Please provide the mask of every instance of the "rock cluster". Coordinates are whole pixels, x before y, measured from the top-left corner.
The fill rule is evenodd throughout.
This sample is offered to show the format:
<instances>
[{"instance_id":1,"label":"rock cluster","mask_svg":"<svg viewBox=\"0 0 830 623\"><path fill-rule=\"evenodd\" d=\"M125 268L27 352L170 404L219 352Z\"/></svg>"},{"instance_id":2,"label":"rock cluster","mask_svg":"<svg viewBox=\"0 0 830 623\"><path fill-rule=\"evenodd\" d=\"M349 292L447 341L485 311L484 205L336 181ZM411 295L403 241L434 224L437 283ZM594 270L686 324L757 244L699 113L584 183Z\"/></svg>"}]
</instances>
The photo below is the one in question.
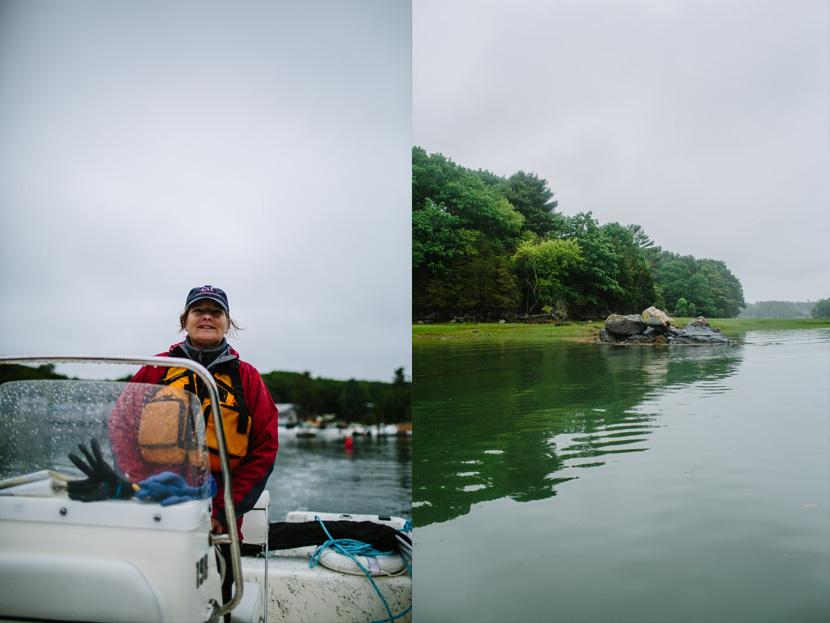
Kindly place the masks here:
<instances>
[{"instance_id":1,"label":"rock cluster","mask_svg":"<svg viewBox=\"0 0 830 623\"><path fill-rule=\"evenodd\" d=\"M730 341L719 330L712 327L704 317L698 317L681 329L672 326L673 320L664 312L654 307L650 307L640 314L624 315L612 314L605 320L605 328L600 331L600 341L609 343L626 344L726 344Z\"/></svg>"}]
</instances>

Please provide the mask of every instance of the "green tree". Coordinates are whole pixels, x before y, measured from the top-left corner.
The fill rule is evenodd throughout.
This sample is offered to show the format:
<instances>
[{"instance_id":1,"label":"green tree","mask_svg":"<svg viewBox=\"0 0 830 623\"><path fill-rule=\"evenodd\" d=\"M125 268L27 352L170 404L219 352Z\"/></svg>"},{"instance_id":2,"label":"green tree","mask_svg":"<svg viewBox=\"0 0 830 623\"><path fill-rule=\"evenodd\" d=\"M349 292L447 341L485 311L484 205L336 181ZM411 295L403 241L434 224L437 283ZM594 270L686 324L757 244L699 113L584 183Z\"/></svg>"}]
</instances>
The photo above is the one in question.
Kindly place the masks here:
<instances>
[{"instance_id":1,"label":"green tree","mask_svg":"<svg viewBox=\"0 0 830 623\"><path fill-rule=\"evenodd\" d=\"M516 210L524 216L524 228L541 237L553 235L562 224L562 217L554 211L558 204L553 198L553 192L549 189L547 181L531 173L519 171L500 183L497 188Z\"/></svg>"},{"instance_id":2,"label":"green tree","mask_svg":"<svg viewBox=\"0 0 830 623\"><path fill-rule=\"evenodd\" d=\"M519 299L518 286L509 258L525 219L496 188L502 179L492 174L465 169L440 154L428 154L420 148L413 148L413 313L416 318L446 318L455 315L484 318L515 312Z\"/></svg>"},{"instance_id":3,"label":"green tree","mask_svg":"<svg viewBox=\"0 0 830 623\"><path fill-rule=\"evenodd\" d=\"M385 386L377 402L378 415L381 422L392 423L411 421L411 383L407 382L404 375L404 367L395 369L392 383Z\"/></svg>"},{"instance_id":4,"label":"green tree","mask_svg":"<svg viewBox=\"0 0 830 623\"><path fill-rule=\"evenodd\" d=\"M460 219L447 211L444 206L435 203L427 197L423 208L415 211L412 216L412 245L413 256L412 261L413 269L417 270L425 268L434 273L444 272L454 258L459 257L464 251L465 237L460 228Z\"/></svg>"},{"instance_id":5,"label":"green tree","mask_svg":"<svg viewBox=\"0 0 830 623\"><path fill-rule=\"evenodd\" d=\"M311 418L319 413L320 398L317 386L309 371L306 371L299 375L295 378L294 397L294 403L297 409L299 418L305 420Z\"/></svg>"},{"instance_id":6,"label":"green tree","mask_svg":"<svg viewBox=\"0 0 830 623\"><path fill-rule=\"evenodd\" d=\"M583 260L573 272L572 278L569 284L576 293L573 309L577 317L603 317L613 310L614 301L624 293L617 280L619 260L611 241L589 211L564 218L564 226L560 237L578 241Z\"/></svg>"},{"instance_id":7,"label":"green tree","mask_svg":"<svg viewBox=\"0 0 830 623\"><path fill-rule=\"evenodd\" d=\"M446 319L456 316L486 320L514 316L521 297L518 281L509 257L496 249L488 240L481 238L473 246L473 252L457 260L449 271L440 274L424 276L416 273L413 279L413 314L415 318Z\"/></svg>"},{"instance_id":8,"label":"green tree","mask_svg":"<svg viewBox=\"0 0 830 623\"><path fill-rule=\"evenodd\" d=\"M656 265L655 276L657 294L662 297L668 309L676 309L680 298L685 298L690 305L694 304L697 313L709 317L735 317L745 305L741 283L729 270L723 262L709 259L700 260L690 256L680 256L663 250Z\"/></svg>"},{"instance_id":9,"label":"green tree","mask_svg":"<svg viewBox=\"0 0 830 623\"><path fill-rule=\"evenodd\" d=\"M643 249L631 227L624 227L616 223L610 223L601 227L604 234L612 244L617 260L617 281L622 291L610 299L612 309L620 313L632 313L641 311L655 302L656 296L653 277Z\"/></svg>"},{"instance_id":10,"label":"green tree","mask_svg":"<svg viewBox=\"0 0 830 623\"><path fill-rule=\"evenodd\" d=\"M822 299L817 301L811 312L811 316L814 318L830 318L830 299Z\"/></svg>"},{"instance_id":11,"label":"green tree","mask_svg":"<svg viewBox=\"0 0 830 623\"><path fill-rule=\"evenodd\" d=\"M658 247L639 225L622 226L615 222L600 226L589 212L566 217L556 213L557 204L546 181L531 173L520 171L506 178L485 170L472 171L457 164L445 156L415 147L412 152L413 180L413 313L416 318L444 319L454 316L481 318L507 317L518 312L524 298L525 311L566 306L574 318L599 318L611 311L632 312L652 304L667 310L692 310L709 316L733 317L745 306L741 283L721 261L676 255ZM534 273L536 263L544 264L545 253L561 253L565 247L545 247L548 240L577 241L581 261L560 265L557 273L549 266Z\"/></svg>"},{"instance_id":12,"label":"green tree","mask_svg":"<svg viewBox=\"0 0 830 623\"><path fill-rule=\"evenodd\" d=\"M695 305L699 314L709 317L714 317L718 316L714 300L714 292L711 276L702 270L697 270L690 278L685 288L689 301Z\"/></svg>"},{"instance_id":13,"label":"green tree","mask_svg":"<svg viewBox=\"0 0 830 623\"><path fill-rule=\"evenodd\" d=\"M673 313L673 315L680 317L693 317L697 315L697 310L694 303L690 303L684 298L682 297L677 300Z\"/></svg>"},{"instance_id":14,"label":"green tree","mask_svg":"<svg viewBox=\"0 0 830 623\"><path fill-rule=\"evenodd\" d=\"M449 211L459 217L463 226L479 231L491 240L507 242L518 235L525 218L503 197L495 190L489 187L471 173L448 184L447 191L450 196L445 203Z\"/></svg>"},{"instance_id":15,"label":"green tree","mask_svg":"<svg viewBox=\"0 0 830 623\"><path fill-rule=\"evenodd\" d=\"M577 297L575 291L568 285L573 270L581 264L582 258L579 245L575 239L562 240L528 241L521 243L512 259L525 286L525 312L529 314L540 310L545 307L564 309Z\"/></svg>"},{"instance_id":16,"label":"green tree","mask_svg":"<svg viewBox=\"0 0 830 623\"><path fill-rule=\"evenodd\" d=\"M412 205L413 211L423 209L427 198L431 198L436 204L442 204L447 197L446 190L448 184L462 176L466 170L439 153L429 154L423 149L417 146L412 149Z\"/></svg>"},{"instance_id":17,"label":"green tree","mask_svg":"<svg viewBox=\"0 0 830 623\"><path fill-rule=\"evenodd\" d=\"M494 241L502 241L517 236L525 219L495 187L485 182L479 174L456 164L441 154L427 154L422 148L413 147L413 214L421 210L427 209L429 205L440 206L443 211L458 218L458 223L461 227L473 229Z\"/></svg>"},{"instance_id":18,"label":"green tree","mask_svg":"<svg viewBox=\"0 0 830 623\"><path fill-rule=\"evenodd\" d=\"M342 387L338 401L340 418L348 422L359 421L363 420L367 412L367 403L368 399L366 389L354 379L349 379Z\"/></svg>"}]
</instances>

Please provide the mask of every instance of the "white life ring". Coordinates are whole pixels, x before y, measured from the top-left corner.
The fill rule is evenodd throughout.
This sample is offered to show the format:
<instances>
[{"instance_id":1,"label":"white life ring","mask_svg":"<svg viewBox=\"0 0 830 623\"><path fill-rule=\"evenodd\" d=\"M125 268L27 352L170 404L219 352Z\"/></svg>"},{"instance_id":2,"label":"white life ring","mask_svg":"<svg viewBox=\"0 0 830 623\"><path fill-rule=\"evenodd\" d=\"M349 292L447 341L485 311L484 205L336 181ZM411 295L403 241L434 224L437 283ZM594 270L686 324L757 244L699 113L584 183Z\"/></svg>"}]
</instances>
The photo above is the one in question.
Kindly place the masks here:
<instances>
[{"instance_id":1,"label":"white life ring","mask_svg":"<svg viewBox=\"0 0 830 623\"><path fill-rule=\"evenodd\" d=\"M403 559L399 554L370 557L359 555L355 557L372 576L393 575L401 573L405 567ZM354 575L364 575L364 573L352 559L331 549L327 549L319 558L319 563L331 570Z\"/></svg>"}]
</instances>

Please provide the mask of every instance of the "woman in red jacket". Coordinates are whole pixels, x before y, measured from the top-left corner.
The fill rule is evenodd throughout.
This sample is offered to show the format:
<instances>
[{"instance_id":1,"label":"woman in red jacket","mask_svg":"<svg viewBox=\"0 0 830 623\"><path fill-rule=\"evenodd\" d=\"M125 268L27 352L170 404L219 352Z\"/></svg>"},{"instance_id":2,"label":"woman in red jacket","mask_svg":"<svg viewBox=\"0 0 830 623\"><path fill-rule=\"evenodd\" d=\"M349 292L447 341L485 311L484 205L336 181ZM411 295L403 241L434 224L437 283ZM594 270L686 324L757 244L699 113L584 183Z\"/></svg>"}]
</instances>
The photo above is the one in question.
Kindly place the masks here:
<instances>
[{"instance_id":1,"label":"woman in red jacket","mask_svg":"<svg viewBox=\"0 0 830 623\"><path fill-rule=\"evenodd\" d=\"M219 387L220 406L231 473L231 488L238 528L243 514L252 508L264 489L273 468L278 448L277 410L273 400L257 370L250 364L240 360L238 353L228 345L225 336L235 324L229 315L228 298L223 290L208 285L190 289L180 321L181 328L186 334L185 340L171 346L162 356L185 357L201 363L211 372ZM123 404L116 408L109 422L110 437L117 464L131 482L136 482L160 470L160 464L173 461L169 458L153 458L151 445L145 442L140 420L145 410ZM204 412L208 413L209 400L201 381L193 373L181 368L145 366L130 381L134 383L156 384L187 390L201 399ZM226 532L222 479L212 418L206 417L206 435L212 473L217 482L218 491L213 500L212 528L214 532Z\"/></svg>"}]
</instances>

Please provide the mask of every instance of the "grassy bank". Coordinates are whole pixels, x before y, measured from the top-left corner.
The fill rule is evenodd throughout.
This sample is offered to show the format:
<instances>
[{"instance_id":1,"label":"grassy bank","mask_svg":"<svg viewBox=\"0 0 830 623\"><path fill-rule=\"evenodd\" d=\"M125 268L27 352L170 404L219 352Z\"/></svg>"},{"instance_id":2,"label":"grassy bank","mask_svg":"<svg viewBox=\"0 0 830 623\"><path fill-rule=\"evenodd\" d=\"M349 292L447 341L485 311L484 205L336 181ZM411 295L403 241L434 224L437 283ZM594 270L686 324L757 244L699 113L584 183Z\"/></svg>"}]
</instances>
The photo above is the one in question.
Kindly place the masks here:
<instances>
[{"instance_id":1,"label":"grassy bank","mask_svg":"<svg viewBox=\"0 0 830 623\"><path fill-rule=\"evenodd\" d=\"M604 326L604 321L576 321L565 325L508 323L503 324L491 323L418 324L413 326L413 345L443 340L470 341L482 339L521 340L536 341L540 340L585 342L595 340L599 331ZM709 319L710 323L727 335L732 336L751 330L776 330L830 327L830 319L729 319ZM683 327L691 318L676 318L675 325Z\"/></svg>"}]
</instances>

